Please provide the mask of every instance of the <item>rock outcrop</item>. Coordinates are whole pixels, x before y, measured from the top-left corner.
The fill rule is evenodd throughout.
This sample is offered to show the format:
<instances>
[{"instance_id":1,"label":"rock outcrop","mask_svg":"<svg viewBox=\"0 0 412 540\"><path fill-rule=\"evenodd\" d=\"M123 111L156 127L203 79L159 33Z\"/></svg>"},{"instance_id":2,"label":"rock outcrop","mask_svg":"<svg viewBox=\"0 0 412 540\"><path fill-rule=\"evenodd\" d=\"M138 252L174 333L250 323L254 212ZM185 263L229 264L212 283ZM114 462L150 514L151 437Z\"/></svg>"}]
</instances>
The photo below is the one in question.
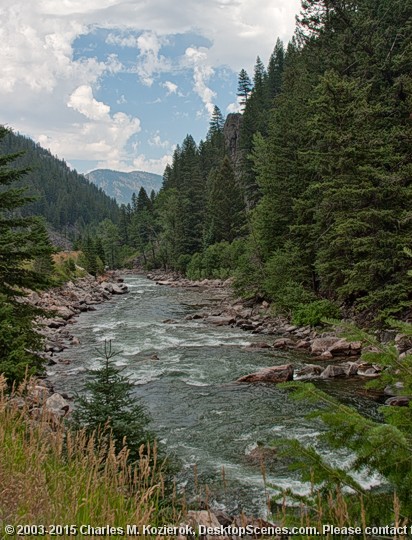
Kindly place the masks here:
<instances>
[{"instance_id":1,"label":"rock outcrop","mask_svg":"<svg viewBox=\"0 0 412 540\"><path fill-rule=\"evenodd\" d=\"M232 162L234 165L236 171L239 165L241 160L240 139L240 134L243 118L240 113L231 113L227 115L223 130L225 145L229 153Z\"/></svg>"}]
</instances>

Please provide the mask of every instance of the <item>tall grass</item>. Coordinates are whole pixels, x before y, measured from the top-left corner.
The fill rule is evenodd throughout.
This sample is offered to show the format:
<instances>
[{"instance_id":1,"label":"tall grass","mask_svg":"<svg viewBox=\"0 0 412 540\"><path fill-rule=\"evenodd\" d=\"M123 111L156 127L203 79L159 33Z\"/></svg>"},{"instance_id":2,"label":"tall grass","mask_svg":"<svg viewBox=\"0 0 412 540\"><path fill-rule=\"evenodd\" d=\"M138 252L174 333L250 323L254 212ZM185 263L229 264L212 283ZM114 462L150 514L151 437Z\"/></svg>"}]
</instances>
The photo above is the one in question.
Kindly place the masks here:
<instances>
[{"instance_id":1,"label":"tall grass","mask_svg":"<svg viewBox=\"0 0 412 540\"><path fill-rule=\"evenodd\" d=\"M156 448L140 452L140 458L134 467L128 463L128 452L126 448L116 455L113 442L103 445L107 438L88 437L81 431L73 433L64 429L63 425L50 417L44 409L39 409L35 420L29 416L28 406L19 399L22 389L7 398L5 379L0 376L0 525L38 524L47 526L51 524L88 525L95 527L109 526L126 528L127 523L141 526L163 522L178 523L178 514L169 506L166 511L162 506L163 484L161 465L156 463Z\"/></svg>"}]
</instances>

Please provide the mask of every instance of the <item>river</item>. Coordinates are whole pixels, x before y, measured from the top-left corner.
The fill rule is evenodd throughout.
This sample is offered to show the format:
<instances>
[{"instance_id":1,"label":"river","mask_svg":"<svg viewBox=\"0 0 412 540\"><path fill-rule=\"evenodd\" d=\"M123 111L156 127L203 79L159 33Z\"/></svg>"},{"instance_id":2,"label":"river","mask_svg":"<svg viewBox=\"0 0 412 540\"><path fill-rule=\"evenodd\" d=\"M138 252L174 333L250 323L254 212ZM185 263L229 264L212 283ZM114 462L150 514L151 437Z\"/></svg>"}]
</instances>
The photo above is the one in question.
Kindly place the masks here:
<instances>
[{"instance_id":1,"label":"river","mask_svg":"<svg viewBox=\"0 0 412 540\"><path fill-rule=\"evenodd\" d=\"M320 427L305 418L308 407L289 398L287 393L273 385L234 384L236 378L268 366L292 362L296 370L309 360L305 355L294 352L249 349L246 345L263 339L236 328L211 326L200 320L185 320L184 316L203 306L212 306L215 300L197 289L185 289L160 286L142 276L128 276L125 280L130 292L97 307L96 311L81 314L71 331L80 339L80 345L67 349L58 358L72 361L69 365L59 363L49 368L49 377L57 391L72 392L81 390L85 380L85 369L99 367L99 352L105 340L112 340L113 349L121 351L115 361L134 384L136 396L143 402L152 418L151 428L171 452L183 463L178 478L179 489L185 488L189 500L199 492L206 493L213 507L224 507L231 512L245 511L265 515L266 499L273 491L269 484L292 488L301 492L307 490L296 475L276 460L265 470L266 488L260 464L247 457L259 442L266 444L286 436L312 442ZM374 414L376 405L356 392L357 382L321 382L321 387L348 403ZM343 454L333 456L324 448L319 449L334 463L351 458ZM378 479L368 479L370 484ZM168 324L162 321L172 319Z\"/></svg>"}]
</instances>

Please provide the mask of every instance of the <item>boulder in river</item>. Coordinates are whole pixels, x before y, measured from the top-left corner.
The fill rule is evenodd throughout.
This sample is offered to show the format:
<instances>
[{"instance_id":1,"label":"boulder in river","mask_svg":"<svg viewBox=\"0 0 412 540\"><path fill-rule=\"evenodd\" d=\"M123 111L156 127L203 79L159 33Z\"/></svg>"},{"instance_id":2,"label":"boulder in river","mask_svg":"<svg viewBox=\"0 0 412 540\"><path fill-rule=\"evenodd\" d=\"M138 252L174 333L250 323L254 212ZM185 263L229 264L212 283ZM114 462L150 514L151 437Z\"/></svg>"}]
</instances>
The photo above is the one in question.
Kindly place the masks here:
<instances>
[{"instance_id":1,"label":"boulder in river","mask_svg":"<svg viewBox=\"0 0 412 540\"><path fill-rule=\"evenodd\" d=\"M277 338L273 343L273 347L276 348L286 348L291 347L293 346L295 342L292 339L288 338Z\"/></svg>"},{"instance_id":2,"label":"boulder in river","mask_svg":"<svg viewBox=\"0 0 412 540\"><path fill-rule=\"evenodd\" d=\"M112 287L112 294L116 295L125 294L128 292L128 288L126 284L122 283L118 283L120 284L113 284Z\"/></svg>"},{"instance_id":3,"label":"boulder in river","mask_svg":"<svg viewBox=\"0 0 412 540\"><path fill-rule=\"evenodd\" d=\"M320 338L317 338L313 340L312 344L310 349L312 354L321 354L330 349L333 345L339 341L339 338L335 337L324 337Z\"/></svg>"},{"instance_id":4,"label":"boulder in river","mask_svg":"<svg viewBox=\"0 0 412 540\"><path fill-rule=\"evenodd\" d=\"M105 281L104 281L100 283L101 290L102 289L110 293L114 292L113 291L113 284Z\"/></svg>"},{"instance_id":5,"label":"boulder in river","mask_svg":"<svg viewBox=\"0 0 412 540\"><path fill-rule=\"evenodd\" d=\"M276 366L265 368L259 371L239 378L236 382L243 383L257 383L261 382L270 383L279 383L293 380L294 369L290 363L286 365Z\"/></svg>"},{"instance_id":6,"label":"boulder in river","mask_svg":"<svg viewBox=\"0 0 412 540\"><path fill-rule=\"evenodd\" d=\"M269 349L272 347L266 342L251 342L247 347L247 348L256 349Z\"/></svg>"},{"instance_id":7,"label":"boulder in river","mask_svg":"<svg viewBox=\"0 0 412 540\"><path fill-rule=\"evenodd\" d=\"M345 356L359 353L362 345L357 343L352 344L344 338L340 338L333 336L327 337L315 338L312 343L310 349L312 354L320 355L321 358L325 359L329 359L336 356Z\"/></svg>"},{"instance_id":8,"label":"boulder in river","mask_svg":"<svg viewBox=\"0 0 412 540\"><path fill-rule=\"evenodd\" d=\"M331 345L328 349L329 353L330 352L334 355L345 354L349 354L351 350L351 343L346 340L346 339L342 338L337 341Z\"/></svg>"},{"instance_id":9,"label":"boulder in river","mask_svg":"<svg viewBox=\"0 0 412 540\"><path fill-rule=\"evenodd\" d=\"M324 379L340 377L343 377L347 375L346 373L345 366L335 365L328 365L325 369L321 374L320 377Z\"/></svg>"},{"instance_id":10,"label":"boulder in river","mask_svg":"<svg viewBox=\"0 0 412 540\"><path fill-rule=\"evenodd\" d=\"M306 379L310 379L314 378L319 377L323 370L323 367L313 364L306 364L302 369L297 372L297 377L302 380Z\"/></svg>"},{"instance_id":11,"label":"boulder in river","mask_svg":"<svg viewBox=\"0 0 412 540\"><path fill-rule=\"evenodd\" d=\"M236 320L232 317L228 316L211 316L207 317L206 322L211 323L217 326L226 326L234 323L235 321Z\"/></svg>"}]
</instances>

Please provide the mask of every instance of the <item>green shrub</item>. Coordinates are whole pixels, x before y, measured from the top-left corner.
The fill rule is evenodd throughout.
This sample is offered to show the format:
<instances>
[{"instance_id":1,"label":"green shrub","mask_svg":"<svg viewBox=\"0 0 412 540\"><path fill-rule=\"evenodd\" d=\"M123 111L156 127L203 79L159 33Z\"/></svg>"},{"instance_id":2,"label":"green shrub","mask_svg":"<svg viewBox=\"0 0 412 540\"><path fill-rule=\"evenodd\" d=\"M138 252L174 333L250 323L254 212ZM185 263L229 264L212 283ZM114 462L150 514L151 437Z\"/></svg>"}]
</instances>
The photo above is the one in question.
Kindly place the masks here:
<instances>
[{"instance_id":1,"label":"green shrub","mask_svg":"<svg viewBox=\"0 0 412 540\"><path fill-rule=\"evenodd\" d=\"M310 290L310 277L307 272L307 270L302 267L300 254L294 245L288 244L284 248L277 250L267 262L264 268L265 277L263 281L263 289L264 295L271 299L276 311L290 314L294 312L299 305L306 304L315 300L315 296Z\"/></svg>"},{"instance_id":2,"label":"green shrub","mask_svg":"<svg viewBox=\"0 0 412 540\"><path fill-rule=\"evenodd\" d=\"M338 307L333 303L325 299L311 302L307 304L299 304L294 310L292 319L293 323L299 326L303 326L307 325L314 326L319 326L324 319L336 319L340 317L340 312Z\"/></svg>"},{"instance_id":3,"label":"green shrub","mask_svg":"<svg viewBox=\"0 0 412 540\"><path fill-rule=\"evenodd\" d=\"M69 272L76 272L76 265L74 260L70 257L63 263Z\"/></svg>"},{"instance_id":4,"label":"green shrub","mask_svg":"<svg viewBox=\"0 0 412 540\"><path fill-rule=\"evenodd\" d=\"M186 274L189 279L198 280L207 278L220 279L226 279L233 274L238 265L239 259L244 251L244 241L238 240L231 243L226 242L226 241L210 245L202 252L195 253L190 259L186 268Z\"/></svg>"},{"instance_id":5,"label":"green shrub","mask_svg":"<svg viewBox=\"0 0 412 540\"><path fill-rule=\"evenodd\" d=\"M186 275L189 279L194 280L198 280L202 279L202 254L203 253L199 252L194 254L191 258L189 263L186 269Z\"/></svg>"},{"instance_id":6,"label":"green shrub","mask_svg":"<svg viewBox=\"0 0 412 540\"><path fill-rule=\"evenodd\" d=\"M191 260L191 256L187 254L183 254L179 256L177 263L176 268L179 272L186 273L187 268Z\"/></svg>"}]
</instances>

